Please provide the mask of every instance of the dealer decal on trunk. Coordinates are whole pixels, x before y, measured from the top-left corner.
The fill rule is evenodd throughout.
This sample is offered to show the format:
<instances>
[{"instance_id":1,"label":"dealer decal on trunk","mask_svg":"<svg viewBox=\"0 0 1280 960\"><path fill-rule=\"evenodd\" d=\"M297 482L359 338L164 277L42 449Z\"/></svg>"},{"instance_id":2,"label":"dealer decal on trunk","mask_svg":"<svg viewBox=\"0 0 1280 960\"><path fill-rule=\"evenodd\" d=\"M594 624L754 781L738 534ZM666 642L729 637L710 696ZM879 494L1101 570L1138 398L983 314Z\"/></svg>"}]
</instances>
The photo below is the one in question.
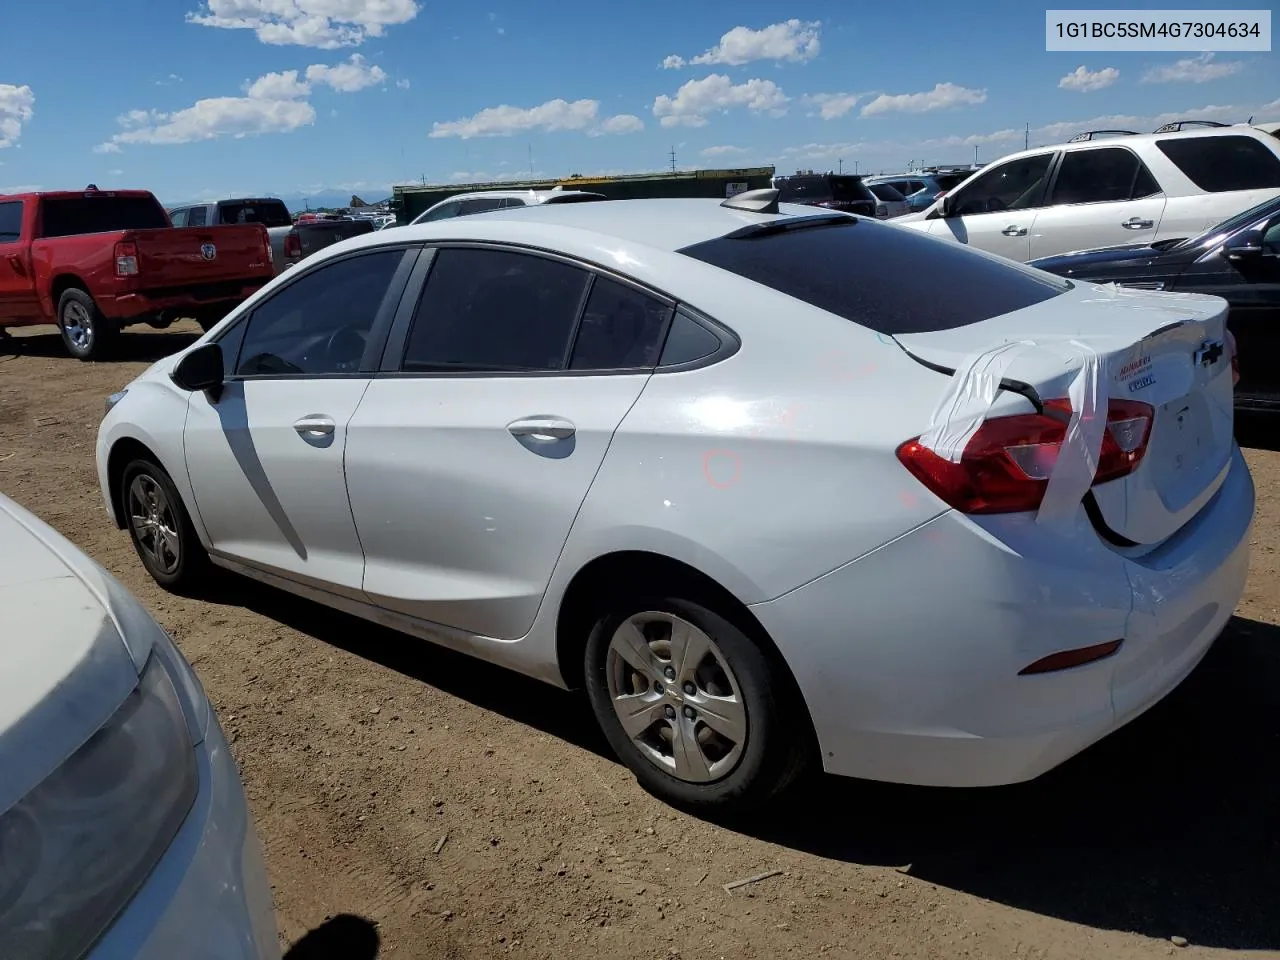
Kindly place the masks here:
<instances>
[{"instance_id":1,"label":"dealer decal on trunk","mask_svg":"<svg viewBox=\"0 0 1280 960\"><path fill-rule=\"evenodd\" d=\"M1151 386L1156 382L1154 377L1150 372L1152 358L1148 355L1139 357L1124 364L1119 370L1118 378L1121 382L1126 384L1129 392L1133 393Z\"/></svg>"}]
</instances>

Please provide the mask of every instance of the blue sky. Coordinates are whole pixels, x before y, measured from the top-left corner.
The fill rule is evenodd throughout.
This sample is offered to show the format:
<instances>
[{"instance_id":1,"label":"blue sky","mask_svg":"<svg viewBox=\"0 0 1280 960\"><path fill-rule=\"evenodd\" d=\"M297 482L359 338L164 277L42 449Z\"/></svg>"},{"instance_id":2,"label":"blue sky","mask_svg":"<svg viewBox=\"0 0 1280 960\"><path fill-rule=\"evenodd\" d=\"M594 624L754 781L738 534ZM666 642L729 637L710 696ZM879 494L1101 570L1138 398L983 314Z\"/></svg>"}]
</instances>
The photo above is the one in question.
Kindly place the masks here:
<instances>
[{"instance_id":1,"label":"blue sky","mask_svg":"<svg viewBox=\"0 0 1280 960\"><path fill-rule=\"evenodd\" d=\"M673 147L680 168L775 164L780 168L894 170L913 160L952 162L987 161L1022 147L1027 122L1032 144L1058 141L1080 129L1109 125L1145 130L1170 117L1280 119L1280 64L1275 53L1045 53L1044 6L1004 0L965 7L921 0L908 4L689 2L528 4L499 0L448 4L430 0L50 0L41 4L7 4L0 46L0 192L17 188L146 187L168 202L241 194L309 195L349 191L380 200L397 181L461 182L522 176L666 169Z\"/></svg>"}]
</instances>

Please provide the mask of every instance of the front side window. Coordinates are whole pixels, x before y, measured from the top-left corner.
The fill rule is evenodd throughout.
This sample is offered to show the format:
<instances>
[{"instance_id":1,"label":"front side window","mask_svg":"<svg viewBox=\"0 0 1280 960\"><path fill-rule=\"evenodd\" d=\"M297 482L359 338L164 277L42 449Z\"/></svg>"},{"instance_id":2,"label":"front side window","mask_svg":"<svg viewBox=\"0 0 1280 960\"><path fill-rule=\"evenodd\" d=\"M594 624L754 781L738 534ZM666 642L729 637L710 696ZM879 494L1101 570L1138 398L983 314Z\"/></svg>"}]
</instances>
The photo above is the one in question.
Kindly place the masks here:
<instances>
[{"instance_id":1,"label":"front side window","mask_svg":"<svg viewBox=\"0 0 1280 960\"><path fill-rule=\"evenodd\" d=\"M207 225L207 208L203 206L190 208L186 222L186 226L193 227L201 227Z\"/></svg>"},{"instance_id":2,"label":"front side window","mask_svg":"<svg viewBox=\"0 0 1280 960\"><path fill-rule=\"evenodd\" d=\"M1137 155L1127 149L1114 147L1071 151L1066 153L1059 168L1049 201L1050 205L1125 201L1151 195L1160 189Z\"/></svg>"},{"instance_id":3,"label":"front side window","mask_svg":"<svg viewBox=\"0 0 1280 960\"><path fill-rule=\"evenodd\" d=\"M180 208L169 211L171 222L174 227L186 227L189 213L189 208Z\"/></svg>"},{"instance_id":4,"label":"front side window","mask_svg":"<svg viewBox=\"0 0 1280 960\"><path fill-rule=\"evenodd\" d=\"M961 216L1032 208L1040 205L1045 181L1053 156L1051 152L1008 161L982 173L955 193L954 215Z\"/></svg>"},{"instance_id":5,"label":"front side window","mask_svg":"<svg viewBox=\"0 0 1280 960\"><path fill-rule=\"evenodd\" d=\"M1156 146L1196 187L1207 192L1280 188L1280 157L1261 142L1251 137L1233 135L1229 136L1170 138L1157 141Z\"/></svg>"},{"instance_id":6,"label":"front side window","mask_svg":"<svg viewBox=\"0 0 1280 960\"><path fill-rule=\"evenodd\" d=\"M237 376L282 375L318 375L355 372L359 368L368 337L397 270L405 254L401 249L379 251L343 259L311 271L259 305L249 317L236 369Z\"/></svg>"},{"instance_id":7,"label":"front side window","mask_svg":"<svg viewBox=\"0 0 1280 960\"><path fill-rule=\"evenodd\" d=\"M590 276L585 270L559 261L510 251L469 248L446 248L438 250L413 320L403 363L405 371L548 371L564 369L575 326Z\"/></svg>"},{"instance_id":8,"label":"front side window","mask_svg":"<svg viewBox=\"0 0 1280 960\"><path fill-rule=\"evenodd\" d=\"M588 369L601 370L651 368L656 364L673 308L666 304L638 290L604 277L596 277L579 325L570 365L571 369Z\"/></svg>"},{"instance_id":9,"label":"front side window","mask_svg":"<svg viewBox=\"0 0 1280 960\"><path fill-rule=\"evenodd\" d=\"M23 201L7 201L0 204L0 243L14 243L20 241L22 225Z\"/></svg>"}]
</instances>

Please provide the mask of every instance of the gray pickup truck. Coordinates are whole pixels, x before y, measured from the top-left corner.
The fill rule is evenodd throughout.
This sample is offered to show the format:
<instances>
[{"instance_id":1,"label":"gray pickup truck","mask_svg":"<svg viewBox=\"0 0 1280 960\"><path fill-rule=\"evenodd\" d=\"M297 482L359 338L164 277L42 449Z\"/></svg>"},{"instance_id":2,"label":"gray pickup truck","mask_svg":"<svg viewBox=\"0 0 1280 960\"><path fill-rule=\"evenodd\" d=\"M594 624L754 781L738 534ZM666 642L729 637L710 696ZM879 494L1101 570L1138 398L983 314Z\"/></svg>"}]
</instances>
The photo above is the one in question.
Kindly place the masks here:
<instances>
[{"instance_id":1,"label":"gray pickup truck","mask_svg":"<svg viewBox=\"0 0 1280 960\"><path fill-rule=\"evenodd\" d=\"M219 225L259 223L266 227L271 243L274 270L278 275L285 267L285 241L293 226L293 218L283 201L275 198L236 198L207 203L181 206L170 208L168 212L174 227L205 227Z\"/></svg>"}]
</instances>

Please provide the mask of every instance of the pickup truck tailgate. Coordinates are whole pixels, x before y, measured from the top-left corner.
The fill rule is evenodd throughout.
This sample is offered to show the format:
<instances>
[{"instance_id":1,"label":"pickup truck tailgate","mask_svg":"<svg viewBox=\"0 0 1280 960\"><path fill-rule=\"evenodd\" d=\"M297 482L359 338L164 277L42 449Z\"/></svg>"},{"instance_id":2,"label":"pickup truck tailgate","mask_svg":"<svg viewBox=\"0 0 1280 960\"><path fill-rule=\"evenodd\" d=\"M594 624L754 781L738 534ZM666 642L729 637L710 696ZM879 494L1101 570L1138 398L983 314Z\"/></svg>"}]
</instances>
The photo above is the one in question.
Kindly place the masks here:
<instances>
[{"instance_id":1,"label":"pickup truck tailgate","mask_svg":"<svg viewBox=\"0 0 1280 960\"><path fill-rule=\"evenodd\" d=\"M257 224L131 231L123 240L136 244L138 263L138 288L147 290L198 285L259 277L269 278L273 273L268 251L265 228Z\"/></svg>"}]
</instances>

